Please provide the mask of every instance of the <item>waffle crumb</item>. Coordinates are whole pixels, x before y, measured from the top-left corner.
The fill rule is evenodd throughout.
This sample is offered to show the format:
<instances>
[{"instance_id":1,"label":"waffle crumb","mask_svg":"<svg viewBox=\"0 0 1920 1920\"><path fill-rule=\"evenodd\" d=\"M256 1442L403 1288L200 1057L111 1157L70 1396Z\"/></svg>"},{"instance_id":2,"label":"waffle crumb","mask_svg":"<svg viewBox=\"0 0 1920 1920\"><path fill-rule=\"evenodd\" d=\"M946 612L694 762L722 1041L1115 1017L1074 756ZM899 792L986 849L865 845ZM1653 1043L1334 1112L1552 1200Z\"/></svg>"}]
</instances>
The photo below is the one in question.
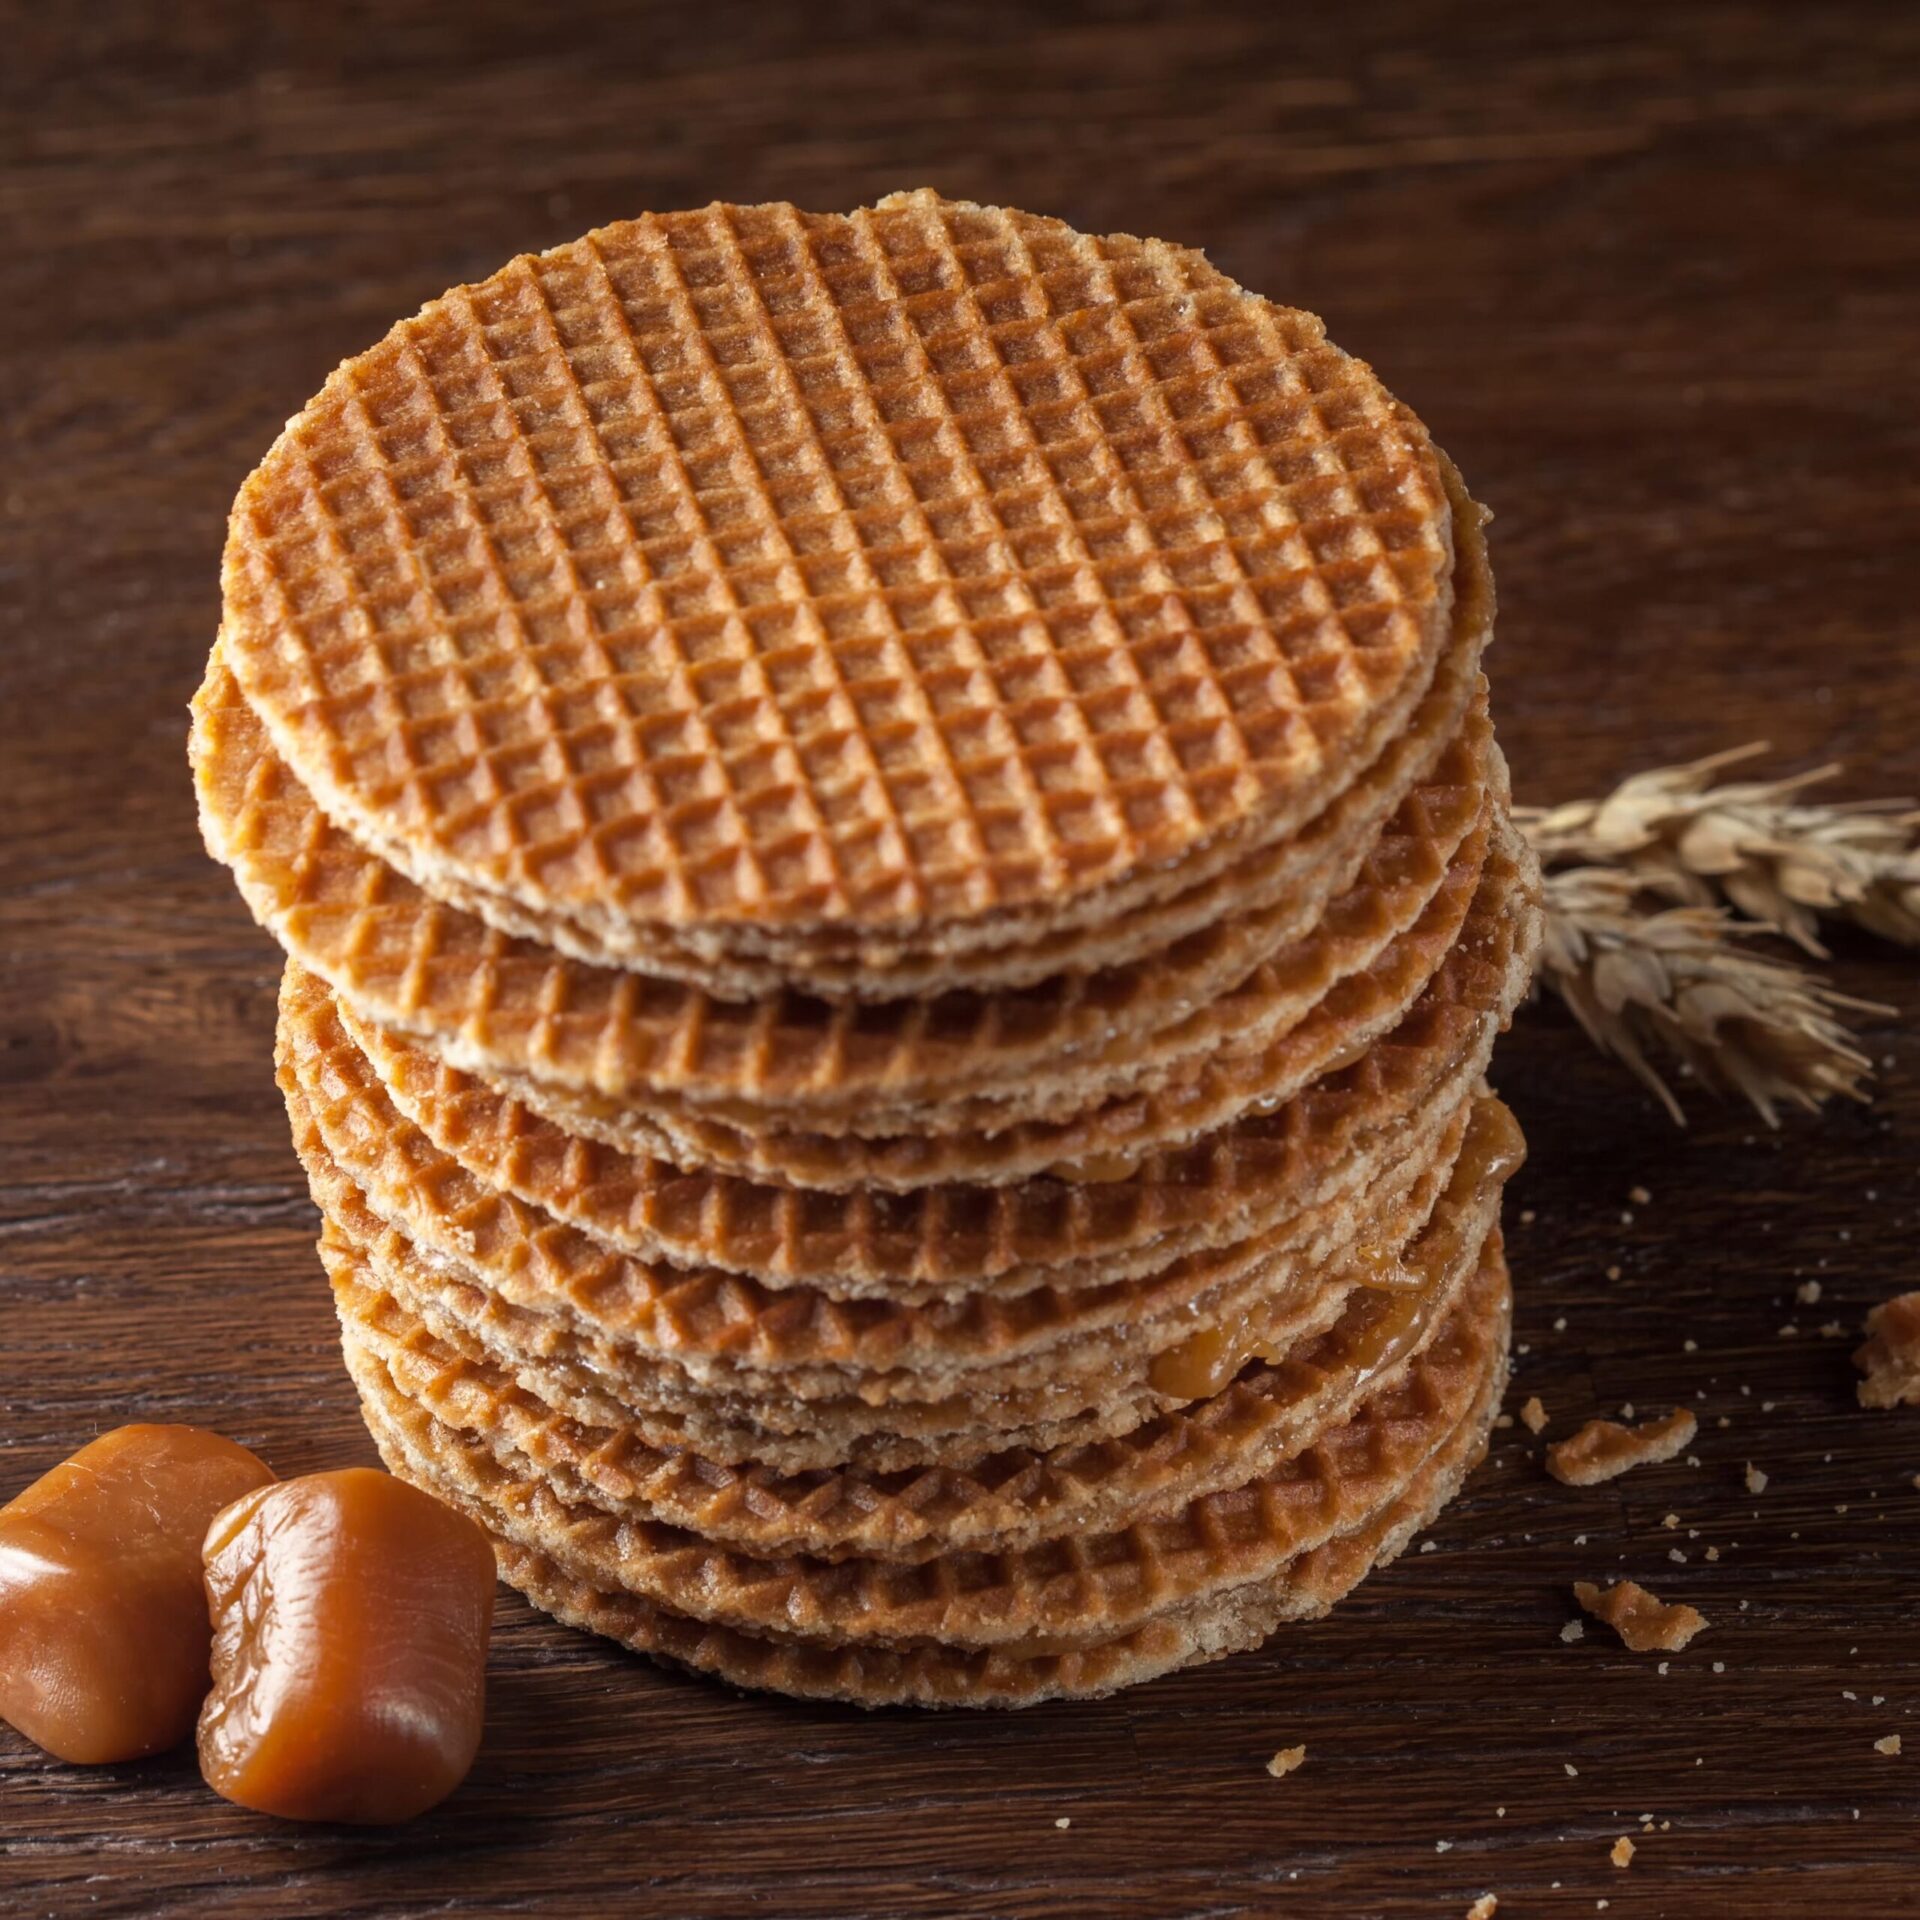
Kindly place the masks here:
<instances>
[{"instance_id":1,"label":"waffle crumb","mask_svg":"<svg viewBox=\"0 0 1920 1920\"><path fill-rule=\"evenodd\" d=\"M1498 1910L1498 1900L1495 1894L1488 1892L1479 1897L1466 1912L1465 1920L1495 1920Z\"/></svg>"},{"instance_id":2,"label":"waffle crumb","mask_svg":"<svg viewBox=\"0 0 1920 1920\"><path fill-rule=\"evenodd\" d=\"M1867 1339L1855 1352L1852 1360L1865 1376L1857 1388L1860 1405L1871 1408L1890 1408L1897 1405L1920 1405L1920 1289L1893 1297L1872 1310L1866 1318Z\"/></svg>"},{"instance_id":3,"label":"waffle crumb","mask_svg":"<svg viewBox=\"0 0 1920 1920\"><path fill-rule=\"evenodd\" d=\"M1744 1465L1744 1482L1747 1492L1751 1495L1758 1495L1764 1492L1769 1483L1769 1475L1749 1461Z\"/></svg>"},{"instance_id":4,"label":"waffle crumb","mask_svg":"<svg viewBox=\"0 0 1920 1920\"><path fill-rule=\"evenodd\" d=\"M1529 1397L1520 1410L1519 1418L1529 1431L1537 1435L1549 1424L1549 1417L1539 1396Z\"/></svg>"},{"instance_id":5,"label":"waffle crumb","mask_svg":"<svg viewBox=\"0 0 1920 1920\"><path fill-rule=\"evenodd\" d=\"M1303 1744L1276 1751L1267 1763L1266 1770L1272 1777L1281 1778L1297 1769L1306 1759L1308 1748Z\"/></svg>"},{"instance_id":6,"label":"waffle crumb","mask_svg":"<svg viewBox=\"0 0 1920 1920\"><path fill-rule=\"evenodd\" d=\"M1627 1579L1605 1589L1592 1582L1574 1582L1575 1599L1584 1610L1613 1628L1630 1651L1680 1652L1709 1623L1698 1610L1687 1604L1666 1604L1637 1583Z\"/></svg>"},{"instance_id":7,"label":"waffle crumb","mask_svg":"<svg viewBox=\"0 0 1920 1920\"><path fill-rule=\"evenodd\" d=\"M1570 1438L1549 1447L1546 1462L1549 1473L1564 1484L1585 1487L1609 1481L1638 1466L1668 1461L1679 1455L1694 1439L1697 1427L1694 1414L1683 1408L1633 1428L1608 1420L1591 1420Z\"/></svg>"},{"instance_id":8,"label":"waffle crumb","mask_svg":"<svg viewBox=\"0 0 1920 1920\"><path fill-rule=\"evenodd\" d=\"M1883 1756L1896 1757L1900 1755L1902 1750L1902 1740L1900 1734L1892 1734L1874 1742L1874 1750Z\"/></svg>"},{"instance_id":9,"label":"waffle crumb","mask_svg":"<svg viewBox=\"0 0 1920 1920\"><path fill-rule=\"evenodd\" d=\"M1610 1851L1609 1859L1614 1867L1623 1869L1630 1865L1636 1851L1635 1844L1631 1838L1623 1835L1615 1841Z\"/></svg>"}]
</instances>

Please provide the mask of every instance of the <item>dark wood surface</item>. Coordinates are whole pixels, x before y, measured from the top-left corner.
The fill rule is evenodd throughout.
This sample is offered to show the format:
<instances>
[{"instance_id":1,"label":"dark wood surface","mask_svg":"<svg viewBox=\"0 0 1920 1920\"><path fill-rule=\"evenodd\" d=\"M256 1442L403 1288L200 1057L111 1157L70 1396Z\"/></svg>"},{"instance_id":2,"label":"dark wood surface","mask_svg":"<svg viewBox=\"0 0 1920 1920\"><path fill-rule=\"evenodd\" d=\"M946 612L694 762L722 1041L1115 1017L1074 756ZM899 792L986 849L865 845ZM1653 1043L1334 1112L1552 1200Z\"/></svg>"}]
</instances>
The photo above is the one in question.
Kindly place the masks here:
<instances>
[{"instance_id":1,"label":"dark wood surface","mask_svg":"<svg viewBox=\"0 0 1920 1920\"><path fill-rule=\"evenodd\" d=\"M204 1421L246 1439L287 1472L365 1458L267 1058L276 954L197 843L184 761L184 707L213 631L221 521L236 482L333 363L444 286L614 216L723 197L844 207L912 182L1199 244L1246 283L1316 309L1424 415L1497 514L1499 724L1525 798L1568 797L1638 766L1766 735L1786 765L1841 754L1857 792L1919 790L1920 10L1904 6L1366 5L1301 8L672 7L25 4L0 6L0 488L0 1482L17 1488L99 1428L133 1417ZM1696 1405L1699 1457L1581 1494L1550 1483L1518 1428L1420 1552L1269 1650L1096 1704L981 1717L814 1711L663 1674L502 1602L485 1751L457 1798L404 1832L301 1830L242 1815L203 1790L189 1756L82 1773L0 1731L0 1911L109 1916L551 1912L683 1915L1458 1915L1489 1888L1506 1917L1920 1913L1920 1415L1859 1412L1847 1355L1867 1306L1920 1278L1920 999L1909 959L1843 940L1841 979L1901 1009L1865 1029L1886 1070L1877 1104L1768 1135L1739 1112L1702 1112L1684 1136L1550 1009L1523 1015L1498 1071L1535 1144L1513 1196L1522 1396L1538 1391L1561 1432L1594 1411ZM1664 1673L1597 1630L1563 1644L1572 1580L1629 1572L1706 1610L1713 1628ZM1274 1782L1265 1758L1304 1740L1306 1767Z\"/></svg>"}]
</instances>

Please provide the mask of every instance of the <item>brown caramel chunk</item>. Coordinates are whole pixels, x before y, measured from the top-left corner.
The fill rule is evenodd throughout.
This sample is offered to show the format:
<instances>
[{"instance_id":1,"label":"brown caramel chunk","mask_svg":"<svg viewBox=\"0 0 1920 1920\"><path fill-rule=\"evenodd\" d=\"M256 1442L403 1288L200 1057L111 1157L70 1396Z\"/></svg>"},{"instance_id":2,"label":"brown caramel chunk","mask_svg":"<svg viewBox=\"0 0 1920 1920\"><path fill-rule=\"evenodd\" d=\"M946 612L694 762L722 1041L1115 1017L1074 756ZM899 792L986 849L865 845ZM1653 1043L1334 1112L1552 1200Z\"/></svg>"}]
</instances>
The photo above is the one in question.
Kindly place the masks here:
<instances>
[{"instance_id":1,"label":"brown caramel chunk","mask_svg":"<svg viewBox=\"0 0 1920 1920\"><path fill-rule=\"evenodd\" d=\"M1693 1441L1698 1427L1693 1413L1683 1408L1632 1428L1610 1420L1590 1420L1569 1439L1550 1445L1545 1459L1549 1473L1565 1484L1585 1487L1608 1481L1638 1466L1670 1461Z\"/></svg>"},{"instance_id":2,"label":"brown caramel chunk","mask_svg":"<svg viewBox=\"0 0 1920 1920\"><path fill-rule=\"evenodd\" d=\"M205 1591L213 1622L212 1689L199 1720L199 1762L209 1785L236 1803L280 1817L378 1824L404 1821L440 1802L464 1779L479 1745L495 1580L492 1552L481 1529L415 1488L374 1469L347 1469L278 1484L235 1503L217 1517L205 1541Z\"/></svg>"},{"instance_id":3,"label":"brown caramel chunk","mask_svg":"<svg viewBox=\"0 0 1920 1920\"><path fill-rule=\"evenodd\" d=\"M1605 1589L1586 1581L1574 1583L1575 1600L1587 1612L1613 1628L1630 1651L1680 1652L1708 1623L1703 1615L1688 1604L1665 1605L1647 1590L1629 1579Z\"/></svg>"},{"instance_id":4,"label":"brown caramel chunk","mask_svg":"<svg viewBox=\"0 0 1920 1920\"><path fill-rule=\"evenodd\" d=\"M1856 1389L1861 1406L1883 1409L1901 1405L1920 1405L1920 1289L1894 1297L1870 1311L1866 1323L1868 1338L1855 1352L1852 1360L1865 1376Z\"/></svg>"},{"instance_id":5,"label":"brown caramel chunk","mask_svg":"<svg viewBox=\"0 0 1920 1920\"><path fill-rule=\"evenodd\" d=\"M271 1471L247 1449L216 1434L186 1426L137 1424L103 1434L0 1508L0 1716L58 1759L87 1764L130 1759L168 1749L186 1739L208 1685L210 1632L201 1580L201 1544L212 1517L238 1497L272 1480Z\"/></svg>"}]
</instances>

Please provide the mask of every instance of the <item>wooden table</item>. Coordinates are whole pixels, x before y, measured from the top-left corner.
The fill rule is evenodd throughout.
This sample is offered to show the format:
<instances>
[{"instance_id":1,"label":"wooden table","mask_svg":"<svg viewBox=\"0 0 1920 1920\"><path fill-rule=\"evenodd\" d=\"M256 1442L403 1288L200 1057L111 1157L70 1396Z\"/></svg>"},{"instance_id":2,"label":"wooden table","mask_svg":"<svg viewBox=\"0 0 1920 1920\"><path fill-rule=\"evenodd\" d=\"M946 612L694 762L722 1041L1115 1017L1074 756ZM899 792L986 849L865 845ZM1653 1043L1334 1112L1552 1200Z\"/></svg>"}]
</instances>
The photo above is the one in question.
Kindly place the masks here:
<instances>
[{"instance_id":1,"label":"wooden table","mask_svg":"<svg viewBox=\"0 0 1920 1920\"><path fill-rule=\"evenodd\" d=\"M1523 797L1568 797L1650 763L1768 735L1783 767L1841 754L1857 791L1920 790L1920 429L1920 10L1630 4L1198 9L799 8L132 4L14 5L4 15L0 418L0 1479L18 1487L100 1427L135 1417L208 1421L260 1446L284 1472L365 1458L267 1058L277 955L198 844L183 757L184 708L214 628L222 515L237 481L331 364L442 287L617 215L726 197L843 207L909 182L1198 243L1245 282L1318 310L1422 412L1497 513L1499 723ZM1106 1703L985 1717L816 1711L667 1675L502 1603L488 1741L469 1785L441 1811L399 1833L298 1830L241 1814L203 1790L189 1756L82 1773L0 1735L0 1908L10 1915L494 1913L1455 1916L1490 1888L1503 1916L1920 1913L1920 1415L1858 1411L1847 1356L1867 1306L1920 1278L1920 992L1903 957L1844 938L1840 979L1902 1010L1863 1029L1886 1070L1877 1104L1768 1134L1740 1112L1706 1110L1684 1135L1552 1010L1524 1014L1498 1071L1535 1144L1513 1198L1522 1396L1538 1392L1560 1431L1623 1402L1697 1407L1698 1457L1581 1494L1550 1483L1517 1427L1434 1537L1319 1627ZM1704 1608L1713 1630L1669 1665L1563 1631L1573 1579L1626 1573ZM1268 1754L1303 1741L1307 1765L1275 1782Z\"/></svg>"}]
</instances>

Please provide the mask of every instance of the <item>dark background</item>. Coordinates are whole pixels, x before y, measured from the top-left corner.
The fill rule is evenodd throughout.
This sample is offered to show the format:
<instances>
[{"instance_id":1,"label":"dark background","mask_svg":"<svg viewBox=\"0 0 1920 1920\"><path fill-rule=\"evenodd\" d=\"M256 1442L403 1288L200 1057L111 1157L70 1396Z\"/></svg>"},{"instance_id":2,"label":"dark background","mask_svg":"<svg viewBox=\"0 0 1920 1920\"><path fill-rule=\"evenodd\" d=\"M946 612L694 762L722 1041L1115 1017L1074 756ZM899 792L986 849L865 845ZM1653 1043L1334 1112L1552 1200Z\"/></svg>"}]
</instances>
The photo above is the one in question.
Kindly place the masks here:
<instances>
[{"instance_id":1,"label":"dark background","mask_svg":"<svg viewBox=\"0 0 1920 1920\"><path fill-rule=\"evenodd\" d=\"M1248 285L1317 310L1422 413L1496 513L1498 719L1523 798L1571 797L1640 766L1767 736L1782 767L1843 755L1853 793L1919 790L1920 7L1267 5L1224 8L136 4L0 5L0 1480L19 1487L100 1427L132 1417L201 1420L242 1436L288 1473L365 1457L268 1062L276 953L196 843L183 713L214 630L222 517L237 482L330 367L446 285L615 217L724 197L841 209L910 183L1198 244ZM868 1716L730 1696L574 1637L503 1601L487 1745L463 1792L410 1830L368 1835L279 1827L203 1790L189 1756L80 1773L0 1730L0 1908L9 1914L611 1912L669 1915L1456 1915L1491 1888L1506 1918L1920 1913L1920 1414L1857 1411L1847 1354L1868 1305L1920 1279L1920 1049L1912 958L1843 938L1840 978L1902 1011L1864 1024L1887 1069L1878 1103L1767 1134L1742 1113L1704 1109L1681 1135L1552 1008L1524 1013L1498 1071L1535 1144L1513 1196L1522 1396L1541 1393L1561 1435L1593 1411L1696 1405L1699 1457L1580 1494L1549 1482L1516 1428L1434 1537L1319 1627L1107 1702L1003 1717ZM1571 1580L1629 1571L1714 1624L1664 1675L1598 1630L1563 1645ZM1266 1756L1304 1740L1307 1766L1276 1783Z\"/></svg>"}]
</instances>

